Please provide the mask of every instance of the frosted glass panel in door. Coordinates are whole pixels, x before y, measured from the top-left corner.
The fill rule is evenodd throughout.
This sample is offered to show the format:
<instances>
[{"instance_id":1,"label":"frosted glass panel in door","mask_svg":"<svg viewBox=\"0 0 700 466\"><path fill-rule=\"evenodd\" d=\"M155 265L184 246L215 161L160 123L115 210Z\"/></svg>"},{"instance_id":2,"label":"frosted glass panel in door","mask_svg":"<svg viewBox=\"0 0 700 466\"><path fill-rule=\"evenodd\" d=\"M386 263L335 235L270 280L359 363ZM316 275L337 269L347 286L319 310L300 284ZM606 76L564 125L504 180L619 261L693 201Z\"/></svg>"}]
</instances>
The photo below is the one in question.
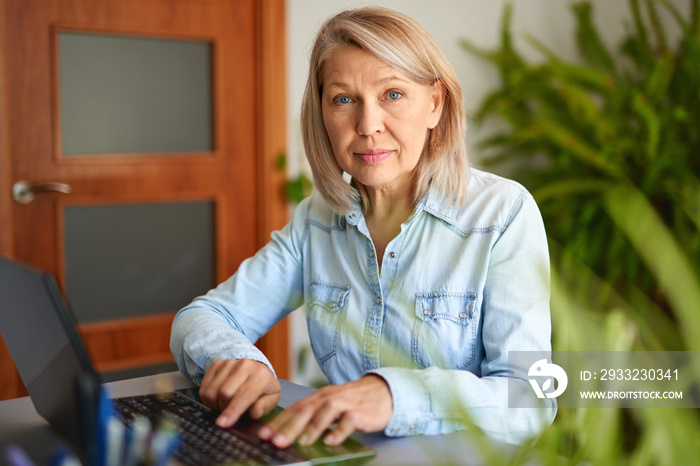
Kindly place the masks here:
<instances>
[{"instance_id":1,"label":"frosted glass panel in door","mask_svg":"<svg viewBox=\"0 0 700 466\"><path fill-rule=\"evenodd\" d=\"M212 46L210 42L161 39L68 32L62 32L58 34L59 45L58 58L59 66L61 151L63 156L91 154L210 152L213 148Z\"/></svg>"},{"instance_id":2,"label":"frosted glass panel in door","mask_svg":"<svg viewBox=\"0 0 700 466\"><path fill-rule=\"evenodd\" d=\"M214 283L214 205L208 202L183 202L179 203L129 204L98 206L71 206L64 209L66 288L68 299L78 322L83 323L148 315L178 310L194 298L210 289Z\"/></svg>"}]
</instances>

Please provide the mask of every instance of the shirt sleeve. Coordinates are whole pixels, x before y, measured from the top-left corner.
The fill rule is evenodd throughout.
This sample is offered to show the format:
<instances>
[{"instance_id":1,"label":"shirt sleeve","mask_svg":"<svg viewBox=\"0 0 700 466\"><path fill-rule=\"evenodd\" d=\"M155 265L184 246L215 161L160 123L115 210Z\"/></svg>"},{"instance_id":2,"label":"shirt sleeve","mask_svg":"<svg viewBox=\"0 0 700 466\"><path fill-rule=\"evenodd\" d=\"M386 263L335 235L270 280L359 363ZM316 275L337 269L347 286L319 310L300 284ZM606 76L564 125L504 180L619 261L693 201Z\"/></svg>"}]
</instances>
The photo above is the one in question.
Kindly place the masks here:
<instances>
[{"instance_id":1,"label":"shirt sleeve","mask_svg":"<svg viewBox=\"0 0 700 466\"><path fill-rule=\"evenodd\" d=\"M272 233L271 241L252 257L244 261L234 275L206 294L195 299L176 314L172 327L170 345L171 351L182 373L198 385L206 371L216 359L237 359L248 358L264 363L274 372L273 368L263 353L253 345L256 341L279 321L303 303L302 245L305 226L305 218L310 201L306 200L299 205L291 221L281 231Z\"/></svg>"},{"instance_id":2,"label":"shirt sleeve","mask_svg":"<svg viewBox=\"0 0 700 466\"><path fill-rule=\"evenodd\" d=\"M553 421L557 406L553 399L537 400L527 378L529 367L522 367L512 361L508 363L508 351L538 351L549 355L551 351L551 328L549 304L549 257L544 227L539 210L529 193L524 192L511 211L508 222L501 236L492 246L482 304L483 321L482 334L484 353L480 376L467 371L442 369L435 367L420 370L388 367L369 371L384 378L390 388L394 405L393 419L384 432L391 436L444 433L476 427L492 438L512 443L520 443L534 436ZM527 406L542 406L537 408L509 407L509 384L511 390L533 401Z\"/></svg>"}]
</instances>

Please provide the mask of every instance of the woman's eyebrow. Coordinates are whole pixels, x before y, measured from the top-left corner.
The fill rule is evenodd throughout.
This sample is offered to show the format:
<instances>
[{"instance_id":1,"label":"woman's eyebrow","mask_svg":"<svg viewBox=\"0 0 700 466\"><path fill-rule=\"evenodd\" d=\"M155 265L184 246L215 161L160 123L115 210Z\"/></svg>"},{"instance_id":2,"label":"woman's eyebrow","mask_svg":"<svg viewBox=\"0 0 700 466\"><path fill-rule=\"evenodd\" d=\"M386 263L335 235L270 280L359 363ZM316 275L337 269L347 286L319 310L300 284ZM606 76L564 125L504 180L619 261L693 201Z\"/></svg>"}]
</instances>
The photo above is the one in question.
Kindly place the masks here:
<instances>
[{"instance_id":1,"label":"woman's eyebrow","mask_svg":"<svg viewBox=\"0 0 700 466\"><path fill-rule=\"evenodd\" d=\"M408 82L409 80L398 75L391 75L389 76L372 81L372 84L377 85L382 85L392 81ZM350 86L349 84L341 81L333 81L324 86L324 88L329 88L334 86L343 89L349 88Z\"/></svg>"},{"instance_id":2,"label":"woman's eyebrow","mask_svg":"<svg viewBox=\"0 0 700 466\"><path fill-rule=\"evenodd\" d=\"M346 83L337 81L335 81L328 83L329 84L323 86L324 88L337 87L344 89L350 86Z\"/></svg>"},{"instance_id":3,"label":"woman's eyebrow","mask_svg":"<svg viewBox=\"0 0 700 466\"><path fill-rule=\"evenodd\" d=\"M410 80L404 77L397 75L391 75L386 77L376 80L378 81L374 81L378 84L384 84L391 81L394 81L409 82Z\"/></svg>"}]
</instances>

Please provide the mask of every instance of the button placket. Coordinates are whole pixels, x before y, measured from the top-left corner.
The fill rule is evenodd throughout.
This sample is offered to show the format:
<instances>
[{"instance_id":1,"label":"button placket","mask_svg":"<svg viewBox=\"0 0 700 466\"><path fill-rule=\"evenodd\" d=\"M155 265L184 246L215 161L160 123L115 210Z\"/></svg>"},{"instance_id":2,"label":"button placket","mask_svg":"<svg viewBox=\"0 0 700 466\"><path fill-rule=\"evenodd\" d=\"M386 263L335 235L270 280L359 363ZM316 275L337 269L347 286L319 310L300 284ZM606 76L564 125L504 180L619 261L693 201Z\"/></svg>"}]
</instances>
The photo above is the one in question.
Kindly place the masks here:
<instances>
[{"instance_id":1,"label":"button placket","mask_svg":"<svg viewBox=\"0 0 700 466\"><path fill-rule=\"evenodd\" d=\"M381 287L375 291L375 304L372 308L371 315L368 321L367 332L364 343L364 358L366 362L365 370L370 370L379 367L379 350L381 330L381 324L383 317L383 299L379 294Z\"/></svg>"}]
</instances>

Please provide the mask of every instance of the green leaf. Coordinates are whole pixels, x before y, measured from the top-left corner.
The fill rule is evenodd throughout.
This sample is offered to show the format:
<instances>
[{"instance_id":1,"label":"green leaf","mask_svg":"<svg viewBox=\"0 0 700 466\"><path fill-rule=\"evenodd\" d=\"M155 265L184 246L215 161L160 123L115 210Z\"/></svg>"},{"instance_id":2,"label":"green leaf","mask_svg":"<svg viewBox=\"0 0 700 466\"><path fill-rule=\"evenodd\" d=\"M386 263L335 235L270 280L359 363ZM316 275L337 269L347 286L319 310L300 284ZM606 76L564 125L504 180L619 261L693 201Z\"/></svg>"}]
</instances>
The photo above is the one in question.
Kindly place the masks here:
<instances>
[{"instance_id":1,"label":"green leaf","mask_svg":"<svg viewBox=\"0 0 700 466\"><path fill-rule=\"evenodd\" d=\"M610 74L604 71L594 68L566 62L561 59L540 41L535 37L528 34L526 38L530 44L547 58L547 65L551 67L553 73L563 82L577 83L591 90L603 92L607 92L612 90L613 80Z\"/></svg>"},{"instance_id":2,"label":"green leaf","mask_svg":"<svg viewBox=\"0 0 700 466\"><path fill-rule=\"evenodd\" d=\"M630 185L619 185L609 189L605 199L605 207L612 219L630 240L663 289L678 318L686 347L692 351L700 351L700 282L696 273L672 234L642 193Z\"/></svg>"},{"instance_id":3,"label":"green leaf","mask_svg":"<svg viewBox=\"0 0 700 466\"><path fill-rule=\"evenodd\" d=\"M669 52L665 52L657 58L657 61L651 71L646 83L646 93L650 99L658 102L663 100L667 95L671 81L675 71L676 54Z\"/></svg>"},{"instance_id":4,"label":"green leaf","mask_svg":"<svg viewBox=\"0 0 700 466\"><path fill-rule=\"evenodd\" d=\"M285 186L285 193L288 200L293 204L297 204L310 195L313 188L313 183L307 176L302 173L295 178L288 180Z\"/></svg>"},{"instance_id":5,"label":"green leaf","mask_svg":"<svg viewBox=\"0 0 700 466\"><path fill-rule=\"evenodd\" d=\"M605 184L598 178L586 178L578 177L576 178L568 177L542 186L532 191L533 197L540 203L553 199L570 197L576 195L596 193L594 194L600 194L604 192Z\"/></svg>"},{"instance_id":6,"label":"green leaf","mask_svg":"<svg viewBox=\"0 0 700 466\"><path fill-rule=\"evenodd\" d=\"M656 53L665 53L668 48L668 41L657 12L655 4L658 0L646 0L646 7L652 31L656 37Z\"/></svg>"},{"instance_id":7,"label":"green leaf","mask_svg":"<svg viewBox=\"0 0 700 466\"><path fill-rule=\"evenodd\" d=\"M656 112L656 110L650 103L645 96L641 94L637 94L633 101L633 107L635 111L646 125L646 145L645 152L650 159L654 159L658 156L661 134L661 125L659 116Z\"/></svg>"},{"instance_id":8,"label":"green leaf","mask_svg":"<svg viewBox=\"0 0 700 466\"><path fill-rule=\"evenodd\" d=\"M278 171L282 171L286 169L287 163L286 153L283 151L278 154L275 165Z\"/></svg>"},{"instance_id":9,"label":"green leaf","mask_svg":"<svg viewBox=\"0 0 700 466\"><path fill-rule=\"evenodd\" d=\"M559 122L543 118L535 126L545 138L566 149L581 161L594 168L611 178L619 178L623 177L623 170L618 166L612 162L601 157L601 152L597 150L582 139L571 129L559 124Z\"/></svg>"},{"instance_id":10,"label":"green leaf","mask_svg":"<svg viewBox=\"0 0 700 466\"><path fill-rule=\"evenodd\" d=\"M573 3L571 7L577 19L576 39L579 52L586 62L591 65L599 68L613 75L617 73L615 61L603 42L592 20L592 5L588 2Z\"/></svg>"}]
</instances>

